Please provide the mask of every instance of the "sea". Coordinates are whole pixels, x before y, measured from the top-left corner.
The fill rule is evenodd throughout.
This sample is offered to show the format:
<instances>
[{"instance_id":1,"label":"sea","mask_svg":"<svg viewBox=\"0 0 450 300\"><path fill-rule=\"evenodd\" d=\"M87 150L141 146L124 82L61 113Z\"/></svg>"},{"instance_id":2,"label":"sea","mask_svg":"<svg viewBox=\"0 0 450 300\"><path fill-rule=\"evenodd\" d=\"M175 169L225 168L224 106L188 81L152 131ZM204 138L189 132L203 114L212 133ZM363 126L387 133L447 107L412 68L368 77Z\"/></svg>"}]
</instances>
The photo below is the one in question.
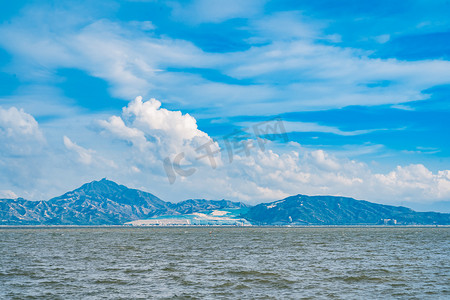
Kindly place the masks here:
<instances>
[{"instance_id":1,"label":"sea","mask_svg":"<svg viewBox=\"0 0 450 300\"><path fill-rule=\"evenodd\" d=\"M149 227L142 228L133 227L2 227L0 231L0 299L450 299L450 227L427 228L413 227L184 227L165 228Z\"/></svg>"}]
</instances>

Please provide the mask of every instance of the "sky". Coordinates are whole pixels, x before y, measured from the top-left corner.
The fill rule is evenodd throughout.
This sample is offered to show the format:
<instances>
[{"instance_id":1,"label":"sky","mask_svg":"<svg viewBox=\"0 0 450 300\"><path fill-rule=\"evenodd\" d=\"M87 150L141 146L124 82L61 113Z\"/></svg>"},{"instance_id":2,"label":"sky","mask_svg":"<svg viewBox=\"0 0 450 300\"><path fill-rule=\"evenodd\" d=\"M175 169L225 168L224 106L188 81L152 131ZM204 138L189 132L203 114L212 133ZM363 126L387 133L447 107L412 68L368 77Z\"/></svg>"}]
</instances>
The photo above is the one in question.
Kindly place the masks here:
<instances>
[{"instance_id":1,"label":"sky","mask_svg":"<svg viewBox=\"0 0 450 300\"><path fill-rule=\"evenodd\" d=\"M346 196L385 204L406 205L421 210L450 210L450 1L384 1L319 0L315 1L202 0L182 1L18 1L3 2L0 12L0 198L50 199L90 181L105 178L153 193L164 200L175 202L190 198L229 199L253 204L277 200L295 194Z\"/></svg>"}]
</instances>

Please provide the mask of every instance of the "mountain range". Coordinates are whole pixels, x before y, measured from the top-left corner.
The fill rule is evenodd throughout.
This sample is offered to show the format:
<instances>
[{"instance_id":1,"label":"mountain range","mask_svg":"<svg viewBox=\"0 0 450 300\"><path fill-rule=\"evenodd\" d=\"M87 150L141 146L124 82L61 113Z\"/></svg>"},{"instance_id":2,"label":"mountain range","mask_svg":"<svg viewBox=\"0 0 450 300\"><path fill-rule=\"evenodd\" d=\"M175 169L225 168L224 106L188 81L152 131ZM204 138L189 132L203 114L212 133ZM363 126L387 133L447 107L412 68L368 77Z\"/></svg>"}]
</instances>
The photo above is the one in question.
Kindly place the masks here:
<instances>
[{"instance_id":1,"label":"mountain range","mask_svg":"<svg viewBox=\"0 0 450 300\"><path fill-rule=\"evenodd\" d=\"M270 203L262 203L255 206L250 206L241 202L234 202L227 200L216 200L192 199L174 203L164 201L152 194L135 189L131 189L108 180L103 179L84 184L79 188L46 201L31 201L20 198L16 199L0 199L0 225L122 225L128 222L153 218L161 216L182 216L187 214L200 213L224 210L238 210L242 213L238 217L248 220L252 225L375 225L379 224L420 225L450 225L450 214L431 212L417 212L405 207L383 205L345 197L296 195Z\"/></svg>"},{"instance_id":2,"label":"mountain range","mask_svg":"<svg viewBox=\"0 0 450 300\"><path fill-rule=\"evenodd\" d=\"M254 206L246 213L245 218L254 225L286 225L290 224L299 225L395 225L429 225L433 224L450 225L450 214L433 212L417 212L406 207L385 205L344 197L324 196L307 196L301 194L270 203L265 203Z\"/></svg>"}]
</instances>

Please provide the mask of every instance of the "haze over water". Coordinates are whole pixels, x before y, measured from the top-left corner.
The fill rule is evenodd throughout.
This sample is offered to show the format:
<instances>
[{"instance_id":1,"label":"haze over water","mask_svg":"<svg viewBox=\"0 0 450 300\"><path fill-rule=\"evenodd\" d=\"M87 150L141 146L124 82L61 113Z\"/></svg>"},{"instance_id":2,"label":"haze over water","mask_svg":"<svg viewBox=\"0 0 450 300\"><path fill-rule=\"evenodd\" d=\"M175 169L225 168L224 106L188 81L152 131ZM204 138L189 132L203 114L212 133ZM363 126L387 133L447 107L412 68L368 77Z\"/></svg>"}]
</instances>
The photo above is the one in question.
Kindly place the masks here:
<instances>
[{"instance_id":1,"label":"haze over water","mask_svg":"<svg viewBox=\"0 0 450 300\"><path fill-rule=\"evenodd\" d=\"M357 298L362 299L388 298L429 299L442 299L450 297L450 228L348 228L4 228L0 229L0 298L13 299L96 299L107 298L117 299L146 298L228 299L245 298L268 299L306 299L310 298L343 299Z\"/></svg>"}]
</instances>

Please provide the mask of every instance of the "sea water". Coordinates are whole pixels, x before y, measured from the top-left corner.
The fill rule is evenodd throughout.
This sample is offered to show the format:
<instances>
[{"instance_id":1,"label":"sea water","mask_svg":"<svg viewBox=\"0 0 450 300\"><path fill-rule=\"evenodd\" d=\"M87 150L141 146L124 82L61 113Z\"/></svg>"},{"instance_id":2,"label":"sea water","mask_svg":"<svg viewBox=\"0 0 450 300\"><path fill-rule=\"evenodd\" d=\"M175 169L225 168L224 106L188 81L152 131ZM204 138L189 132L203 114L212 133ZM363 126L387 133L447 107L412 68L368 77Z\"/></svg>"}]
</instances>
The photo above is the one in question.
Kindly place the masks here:
<instances>
[{"instance_id":1,"label":"sea water","mask_svg":"<svg viewBox=\"0 0 450 300\"><path fill-rule=\"evenodd\" d=\"M295 228L228 228L214 227L142 228L112 227L108 228L0 228L0 299L390 299L450 299L450 228L373 228L357 227L337 228L317 227Z\"/></svg>"}]
</instances>

